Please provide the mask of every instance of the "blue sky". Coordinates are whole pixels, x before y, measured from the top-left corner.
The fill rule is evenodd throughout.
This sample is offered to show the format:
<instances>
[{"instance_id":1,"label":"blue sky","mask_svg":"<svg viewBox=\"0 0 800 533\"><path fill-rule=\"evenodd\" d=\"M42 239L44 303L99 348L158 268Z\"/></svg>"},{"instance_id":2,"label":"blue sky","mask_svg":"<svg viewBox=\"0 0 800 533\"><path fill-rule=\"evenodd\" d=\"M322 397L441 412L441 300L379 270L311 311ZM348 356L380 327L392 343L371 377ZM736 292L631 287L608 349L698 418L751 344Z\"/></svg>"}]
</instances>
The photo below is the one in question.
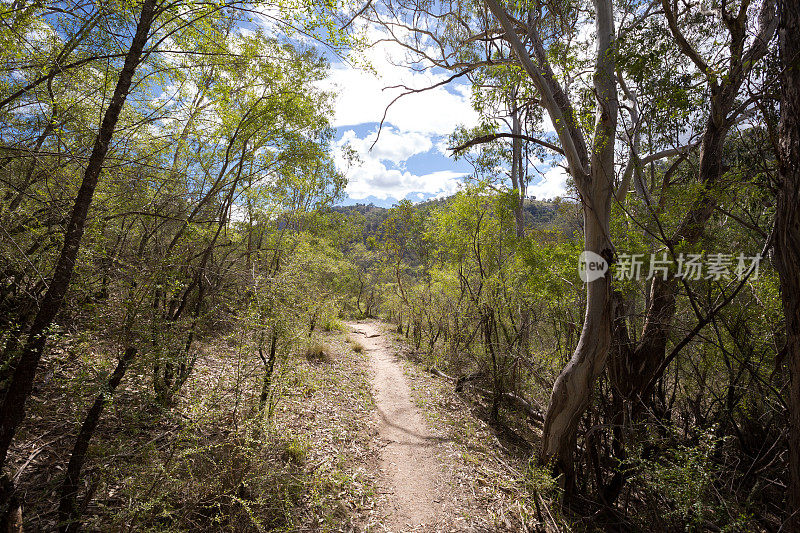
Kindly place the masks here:
<instances>
[{"instance_id":1,"label":"blue sky","mask_svg":"<svg viewBox=\"0 0 800 533\"><path fill-rule=\"evenodd\" d=\"M364 53L372 71L363 70L341 61L332 62L329 78L322 85L338 92L333 123L337 131L336 144L339 149L347 144L356 151L361 161L360 166L346 167L343 157L337 157L337 163L349 178L344 204L363 203L390 206L405 198L415 201L450 195L457 191L461 182L472 170L466 161L455 161L449 157L447 138L459 125L474 126L479 119L470 102L470 86L463 82L454 82L432 90L405 96L391 106L378 141L371 147L376 138L379 123L387 106L403 89L385 89L400 84L414 88L428 87L448 77L447 72L432 70L421 72L404 67L408 62L404 49L395 43L381 40L380 30L369 30L368 35L375 44ZM539 198L549 198L564 194L566 179L560 168L550 169L550 165L543 165L544 177L535 177L528 193Z\"/></svg>"},{"instance_id":2,"label":"blue sky","mask_svg":"<svg viewBox=\"0 0 800 533\"><path fill-rule=\"evenodd\" d=\"M336 131L334 154L338 168L346 174L348 183L342 204L369 203L388 207L405 198L415 201L452 195L473 170L467 161L453 161L448 150L448 138L458 126L476 126L480 118L471 106L471 87L467 82L458 80L424 92L407 95L396 101L388 111L379 139L373 146L381 119L389 103L404 91L398 85L416 89L426 88L445 80L452 74L440 69L412 69L407 66L415 59L408 56L405 48L392 40L385 30L369 25L364 28L367 42L374 43L356 57L359 64L366 64L370 68L360 68L327 54L331 65L328 78L320 83L320 88L338 93L332 123ZM554 161L535 161L529 169L537 171L528 186L528 195L543 199L565 195L567 176L563 168L553 165ZM347 144L355 150L362 164L349 167L341 151ZM261 25L268 29L275 24L270 17L257 16ZM552 132L552 127L547 120L542 131Z\"/></svg>"}]
</instances>

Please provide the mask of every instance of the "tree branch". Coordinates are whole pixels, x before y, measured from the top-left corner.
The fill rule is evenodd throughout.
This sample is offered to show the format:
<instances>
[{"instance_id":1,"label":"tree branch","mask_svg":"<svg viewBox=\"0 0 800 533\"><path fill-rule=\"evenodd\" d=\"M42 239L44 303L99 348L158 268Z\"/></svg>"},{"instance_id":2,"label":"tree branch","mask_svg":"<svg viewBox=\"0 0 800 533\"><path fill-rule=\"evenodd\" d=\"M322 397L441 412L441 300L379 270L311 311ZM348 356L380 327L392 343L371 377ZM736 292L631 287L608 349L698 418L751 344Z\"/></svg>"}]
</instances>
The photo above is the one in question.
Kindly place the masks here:
<instances>
[{"instance_id":1,"label":"tree branch","mask_svg":"<svg viewBox=\"0 0 800 533\"><path fill-rule=\"evenodd\" d=\"M546 79L542 70L533 63L528 52L514 29L507 13L496 0L483 0L487 6L497 19L503 29L507 41L514 51L521 65L531 78L532 82L540 94L543 105L549 114L562 144L564 153L573 176L583 177L586 173L583 162L585 154L580 154L565 118L565 113L558 104L554 96L552 84L556 82L551 79Z\"/></svg>"},{"instance_id":2,"label":"tree branch","mask_svg":"<svg viewBox=\"0 0 800 533\"><path fill-rule=\"evenodd\" d=\"M502 133L497 133L477 137L453 148L448 148L455 154L456 154L469 148L476 145L491 142L497 139L503 138L520 139L534 143L549 149L561 155L565 155L562 149L555 145L537 138L522 134Z\"/></svg>"}]
</instances>

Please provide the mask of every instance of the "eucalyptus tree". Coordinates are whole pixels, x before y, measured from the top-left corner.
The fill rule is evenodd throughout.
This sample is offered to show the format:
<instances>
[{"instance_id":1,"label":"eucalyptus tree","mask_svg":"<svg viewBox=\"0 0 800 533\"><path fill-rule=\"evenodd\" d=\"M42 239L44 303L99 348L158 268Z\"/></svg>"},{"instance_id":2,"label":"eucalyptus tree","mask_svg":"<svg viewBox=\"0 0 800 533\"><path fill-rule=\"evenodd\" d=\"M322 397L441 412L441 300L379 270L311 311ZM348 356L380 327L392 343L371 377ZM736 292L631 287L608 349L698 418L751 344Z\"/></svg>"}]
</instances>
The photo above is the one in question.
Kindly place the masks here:
<instances>
[{"instance_id":1,"label":"eucalyptus tree","mask_svg":"<svg viewBox=\"0 0 800 533\"><path fill-rule=\"evenodd\" d=\"M26 335L27 339L22 346L14 364L15 368L0 409L2 420L0 424L0 469L4 464L8 449L18 426L24 417L24 405L32 389L37 367L43 351L47 337L46 332L62 305L74 268L88 213L104 160L114 133L115 128L132 83L134 75L141 61L146 43L150 35L151 27L158 14L156 0L145 0L135 21L135 29L126 52L113 95L106 109L88 161L81 186L76 197L66 229L62 248L46 293Z\"/></svg>"},{"instance_id":2,"label":"eucalyptus tree","mask_svg":"<svg viewBox=\"0 0 800 533\"><path fill-rule=\"evenodd\" d=\"M684 154L676 165L684 161L686 152L696 148L698 152L697 182L700 188L676 226L663 228L657 238L675 258L677 245L694 245L701 239L706 225L716 210L723 187L721 181L726 171L723 152L729 130L752 115L755 108L754 102L764 98L763 92L759 92L763 75L762 60L774 35L777 24L774 1L767 0L757 5L744 1L736 9L723 3L719 9L701 12L701 8L677 11L676 7L665 0L661 5L670 37L669 43L676 48L688 63L685 72L700 80L705 88L701 105L708 106L698 132L689 127L690 140L664 149L660 154ZM665 352L675 311L675 295L682 286L678 279L655 276L651 283L644 327L633 349L623 351L624 359L615 368L617 384L623 395L640 408L667 364ZM638 151L636 139L643 123L638 115L636 93L625 86L627 99L631 104L632 129L629 164L623 173L620 201L627 190L631 173L641 172L643 160ZM636 188L651 217L658 217L655 204L668 193L665 189L655 196L641 177L636 177ZM709 28L716 27L718 18L726 30L720 35ZM742 88L746 82L749 94L743 93ZM630 345L630 341L622 340L623 344Z\"/></svg>"},{"instance_id":3,"label":"eucalyptus tree","mask_svg":"<svg viewBox=\"0 0 800 533\"><path fill-rule=\"evenodd\" d=\"M581 21L595 26L595 52L591 57L593 101L580 102L570 93L573 73L554 64L552 50L562 35L574 34L579 30L572 19L578 6L557 6L536 2L509 6L493 0L478 3L450 2L434 5L415 2L385 2L374 8L370 18L392 34L402 31L409 34L408 39L398 39L418 55L420 61L455 71L454 78L491 64L496 43L504 39L513 53L515 62L526 74L536 92L538 104L546 111L553 125L558 142L555 151L563 155L584 206L585 249L601 257L608 263L613 262L614 251L610 239L610 217L615 177L615 155L618 101L615 68L615 29L613 3L609 0L595 0L593 18ZM587 283L586 313L580 339L570 361L555 382L545 421L540 461L551 464L561 477L568 496L574 489L573 451L576 445L578 424L590 401L593 382L603 370L611 339L611 278L609 274ZM595 114L594 124L589 126L583 118ZM587 104L586 108L576 109L577 104Z\"/></svg>"},{"instance_id":4,"label":"eucalyptus tree","mask_svg":"<svg viewBox=\"0 0 800 533\"><path fill-rule=\"evenodd\" d=\"M614 165L618 106L614 49L615 38L613 5L610 0L596 0L594 19L596 35L596 50L593 78L596 101L594 126L591 130L588 144L573 102L556 76L545 46L543 21L536 16L537 10L532 5L524 21L513 21L505 7L493 0L487 0L486 4L502 28L502 33L539 94L541 105L547 110L561 144L568 167L584 206L584 230L585 250L601 257L609 264L613 262L613 246L610 240L610 215L615 173ZM608 272L604 277L587 282L586 310L582 332L573 356L554 384L544 423L541 462L552 463L556 472L562 475L567 497L574 491L573 453L576 445L578 424L590 401L593 382L603 370L610 345L611 329L611 276ZM520 29L528 45L517 35Z\"/></svg>"},{"instance_id":5,"label":"eucalyptus tree","mask_svg":"<svg viewBox=\"0 0 800 533\"><path fill-rule=\"evenodd\" d=\"M159 14L156 0L145 0L140 9L133 12L134 28L111 99L103 114L103 118L84 172L82 181L73 205L64 235L63 244L45 293L32 320L29 328L24 333L26 340L10 343L15 350L20 345L18 354L4 356L4 363L13 364L14 369L5 392L0 412L0 469L4 468L8 451L18 427L24 418L26 402L31 393L37 369L47 341L47 331L61 308L73 273L88 213L107 152L137 69L142 59L145 46L150 35L152 24ZM3 515L0 519L5 525L9 516L19 508L11 487L4 487L2 498ZM20 338L24 335L21 330L17 334Z\"/></svg>"},{"instance_id":6,"label":"eucalyptus tree","mask_svg":"<svg viewBox=\"0 0 800 533\"><path fill-rule=\"evenodd\" d=\"M615 199L627 218L643 228L650 252L665 252L677 261L679 253L701 245L713 215L744 208L740 198L726 193L733 180L724 156L730 151L729 133L738 127L757 129L760 123L755 112L766 97L767 67L764 60L776 27L773 1L716 6L681 6L670 2L648 4L643 11L627 14L621 21L617 75L621 87L624 128L621 146L627 155ZM703 312L691 287L677 276L655 276L644 286L642 302L632 293L615 292L614 354L609 368L613 391L625 400L612 421L615 433L626 424L626 417L637 419L654 406L652 396L666 370L681 350L739 293L745 282L738 283ZM675 341L669 353L680 296L684 291L694 312L687 336ZM619 468L603 490L604 501L610 503L619 495L626 473ZM632 338L628 328L635 328L639 308L643 316L639 335ZM625 456L624 446L618 442L614 446L620 462ZM642 53L644 46L653 46L654 53ZM665 167L657 162L670 159ZM632 182L635 194L629 197Z\"/></svg>"}]
</instances>

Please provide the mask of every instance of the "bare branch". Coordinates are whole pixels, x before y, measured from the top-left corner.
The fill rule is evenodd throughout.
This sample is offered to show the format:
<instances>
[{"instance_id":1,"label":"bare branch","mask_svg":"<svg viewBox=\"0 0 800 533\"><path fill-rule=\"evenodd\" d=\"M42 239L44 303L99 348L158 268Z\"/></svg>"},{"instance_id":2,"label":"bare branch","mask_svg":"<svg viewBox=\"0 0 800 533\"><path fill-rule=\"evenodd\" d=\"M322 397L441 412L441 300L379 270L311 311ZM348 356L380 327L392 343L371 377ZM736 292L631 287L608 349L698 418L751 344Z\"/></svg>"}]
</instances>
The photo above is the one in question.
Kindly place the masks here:
<instances>
[{"instance_id":1,"label":"bare branch","mask_svg":"<svg viewBox=\"0 0 800 533\"><path fill-rule=\"evenodd\" d=\"M508 133L496 133L477 137L458 146L450 149L454 154L456 154L469 148L476 145L491 142L497 139L503 138L520 139L534 143L556 152L561 155L564 155L563 150L557 146L548 142L528 135Z\"/></svg>"},{"instance_id":2,"label":"bare branch","mask_svg":"<svg viewBox=\"0 0 800 533\"><path fill-rule=\"evenodd\" d=\"M394 98L386 107L378 128L378 132L375 139L371 145L370 150L373 148L378 141L389 110L399 99L410 94L414 94L424 92L447 84L454 80L471 72L476 68L472 67L461 72L457 73L442 81L427 87L419 89L408 88L404 86L407 90ZM390 88L396 88L401 86L386 87L384 90Z\"/></svg>"}]
</instances>

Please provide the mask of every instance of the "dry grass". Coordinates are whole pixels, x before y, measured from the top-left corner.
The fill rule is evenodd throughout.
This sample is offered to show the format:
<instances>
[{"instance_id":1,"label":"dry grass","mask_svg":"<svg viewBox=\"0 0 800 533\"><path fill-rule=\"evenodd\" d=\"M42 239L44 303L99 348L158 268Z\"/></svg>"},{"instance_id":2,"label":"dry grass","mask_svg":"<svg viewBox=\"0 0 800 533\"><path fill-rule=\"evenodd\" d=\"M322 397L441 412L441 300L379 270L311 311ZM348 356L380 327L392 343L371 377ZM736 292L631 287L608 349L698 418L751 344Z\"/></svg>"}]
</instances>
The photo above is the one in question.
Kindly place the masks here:
<instances>
[{"instance_id":1,"label":"dry grass","mask_svg":"<svg viewBox=\"0 0 800 533\"><path fill-rule=\"evenodd\" d=\"M359 354L363 352L365 348L361 342L350 335L347 336L347 341L351 346L354 352Z\"/></svg>"},{"instance_id":2,"label":"dry grass","mask_svg":"<svg viewBox=\"0 0 800 533\"><path fill-rule=\"evenodd\" d=\"M318 340L313 340L308 343L305 352L305 356L306 360L312 363L330 363L332 360L331 350L329 346Z\"/></svg>"}]
</instances>

